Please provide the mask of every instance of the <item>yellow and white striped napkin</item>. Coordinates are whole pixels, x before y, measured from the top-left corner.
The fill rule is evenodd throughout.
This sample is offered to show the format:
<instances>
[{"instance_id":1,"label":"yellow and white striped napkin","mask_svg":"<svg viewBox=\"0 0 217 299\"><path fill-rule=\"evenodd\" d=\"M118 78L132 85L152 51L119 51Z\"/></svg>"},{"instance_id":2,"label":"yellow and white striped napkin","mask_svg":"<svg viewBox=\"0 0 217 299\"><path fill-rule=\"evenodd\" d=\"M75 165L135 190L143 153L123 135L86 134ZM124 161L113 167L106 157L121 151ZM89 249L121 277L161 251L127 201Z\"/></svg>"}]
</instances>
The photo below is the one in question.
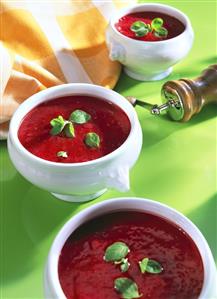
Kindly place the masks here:
<instances>
[{"instance_id":1,"label":"yellow and white striped napkin","mask_svg":"<svg viewBox=\"0 0 217 299\"><path fill-rule=\"evenodd\" d=\"M9 121L13 113L20 103L33 94L43 89L63 83L80 82L92 83L104 86L109 88L113 88L119 78L120 72L120 65L109 60L107 48L105 42L105 30L109 19L115 10L130 4L135 0L14 0L8 0L6 1L1 1L0 14L0 53L1 87L0 94L1 98L0 109L0 139L6 138Z\"/></svg>"}]
</instances>

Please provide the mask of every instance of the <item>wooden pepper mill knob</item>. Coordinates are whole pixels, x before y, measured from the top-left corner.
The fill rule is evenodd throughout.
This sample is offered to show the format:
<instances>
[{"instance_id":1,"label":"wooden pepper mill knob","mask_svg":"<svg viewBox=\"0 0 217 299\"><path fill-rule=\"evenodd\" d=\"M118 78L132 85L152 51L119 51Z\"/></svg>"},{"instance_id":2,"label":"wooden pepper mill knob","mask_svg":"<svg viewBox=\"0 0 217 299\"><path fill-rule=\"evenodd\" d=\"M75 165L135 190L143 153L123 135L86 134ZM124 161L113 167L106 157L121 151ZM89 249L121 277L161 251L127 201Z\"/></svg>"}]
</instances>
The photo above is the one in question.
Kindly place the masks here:
<instances>
[{"instance_id":1,"label":"wooden pepper mill knob","mask_svg":"<svg viewBox=\"0 0 217 299\"><path fill-rule=\"evenodd\" d=\"M205 69L200 76L194 79L184 79L169 81L164 84L161 91L162 95L162 99L165 104L164 104L156 108L158 109L162 107L162 110L167 110L167 112L172 119L185 122L189 120L193 115L198 113L202 108L205 104L212 102L217 102L217 64L214 64ZM155 112L158 114L159 110Z\"/></svg>"}]
</instances>

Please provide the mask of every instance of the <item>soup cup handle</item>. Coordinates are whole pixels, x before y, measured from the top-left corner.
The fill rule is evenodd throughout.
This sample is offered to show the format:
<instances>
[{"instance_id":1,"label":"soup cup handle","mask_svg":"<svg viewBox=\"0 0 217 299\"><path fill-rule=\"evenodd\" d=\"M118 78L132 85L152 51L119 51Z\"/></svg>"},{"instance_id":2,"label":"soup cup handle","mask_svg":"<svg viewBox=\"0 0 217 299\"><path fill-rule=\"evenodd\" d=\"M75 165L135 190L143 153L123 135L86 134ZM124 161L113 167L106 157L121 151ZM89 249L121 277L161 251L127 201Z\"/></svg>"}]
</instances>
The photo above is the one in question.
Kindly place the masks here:
<instances>
[{"instance_id":1,"label":"soup cup handle","mask_svg":"<svg viewBox=\"0 0 217 299\"><path fill-rule=\"evenodd\" d=\"M109 56L112 61L120 61L118 62L124 63L125 61L126 55L124 47L118 43L113 41L112 43L111 41L110 47L109 45L110 51Z\"/></svg>"},{"instance_id":2,"label":"soup cup handle","mask_svg":"<svg viewBox=\"0 0 217 299\"><path fill-rule=\"evenodd\" d=\"M105 181L107 189L108 188L113 188L121 192L125 192L129 190L130 189L129 174L129 167L127 166L121 166L123 167L118 167L114 169L110 169L103 172L101 172L101 175L105 177Z\"/></svg>"},{"instance_id":3,"label":"soup cup handle","mask_svg":"<svg viewBox=\"0 0 217 299\"><path fill-rule=\"evenodd\" d=\"M126 50L114 37L113 31L112 31L110 26L108 26L106 33L106 41L109 51L109 58L113 61L118 61L124 64L126 60Z\"/></svg>"}]
</instances>

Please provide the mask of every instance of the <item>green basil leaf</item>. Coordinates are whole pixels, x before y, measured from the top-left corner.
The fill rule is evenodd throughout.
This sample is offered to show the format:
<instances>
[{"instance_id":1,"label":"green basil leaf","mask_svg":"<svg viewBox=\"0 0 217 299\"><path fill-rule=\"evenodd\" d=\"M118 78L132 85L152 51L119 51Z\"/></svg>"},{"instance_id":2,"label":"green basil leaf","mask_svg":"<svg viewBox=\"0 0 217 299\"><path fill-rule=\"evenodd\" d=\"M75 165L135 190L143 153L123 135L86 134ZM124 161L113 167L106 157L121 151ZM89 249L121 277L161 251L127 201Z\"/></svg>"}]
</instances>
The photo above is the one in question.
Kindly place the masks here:
<instances>
[{"instance_id":1,"label":"green basil leaf","mask_svg":"<svg viewBox=\"0 0 217 299\"><path fill-rule=\"evenodd\" d=\"M64 132L67 137L71 137L69 138L75 137L75 132L73 124L70 122L69 122L65 125Z\"/></svg>"},{"instance_id":2,"label":"green basil leaf","mask_svg":"<svg viewBox=\"0 0 217 299\"><path fill-rule=\"evenodd\" d=\"M148 34L149 32L148 28L142 28L138 30L135 32L136 37L137 36L138 37L142 37Z\"/></svg>"},{"instance_id":3,"label":"green basil leaf","mask_svg":"<svg viewBox=\"0 0 217 299\"><path fill-rule=\"evenodd\" d=\"M60 157L67 158L68 156L67 152L63 151L59 151L58 153L57 151L57 157Z\"/></svg>"},{"instance_id":4,"label":"green basil leaf","mask_svg":"<svg viewBox=\"0 0 217 299\"><path fill-rule=\"evenodd\" d=\"M158 274L162 272L163 270L163 269L162 265L158 262L154 260L150 259L149 260L147 264L146 272L154 274Z\"/></svg>"},{"instance_id":5,"label":"green basil leaf","mask_svg":"<svg viewBox=\"0 0 217 299\"><path fill-rule=\"evenodd\" d=\"M141 21L137 21L133 23L130 28L131 31L135 32L135 34L137 37L141 37L146 35L151 31L151 27L150 25L145 23Z\"/></svg>"},{"instance_id":6,"label":"green basil leaf","mask_svg":"<svg viewBox=\"0 0 217 299\"><path fill-rule=\"evenodd\" d=\"M142 28L146 28L147 26L148 25L144 22L140 21L136 21L131 25L130 30L134 32L135 32L140 29Z\"/></svg>"},{"instance_id":7,"label":"green basil leaf","mask_svg":"<svg viewBox=\"0 0 217 299\"><path fill-rule=\"evenodd\" d=\"M125 243L121 242L116 242L106 248L105 254L104 258L106 262L117 262L121 261L122 263L122 259L126 257L129 252L129 248L128 247Z\"/></svg>"},{"instance_id":8,"label":"green basil leaf","mask_svg":"<svg viewBox=\"0 0 217 299\"><path fill-rule=\"evenodd\" d=\"M120 266L121 272L127 272L130 266L130 263L128 262L128 258L122 260L122 264Z\"/></svg>"},{"instance_id":9,"label":"green basil leaf","mask_svg":"<svg viewBox=\"0 0 217 299\"><path fill-rule=\"evenodd\" d=\"M89 114L82 110L76 109L78 110L73 111L70 116L70 120L75 123L79 124L83 124L87 122L91 119L91 116Z\"/></svg>"},{"instance_id":10,"label":"green basil leaf","mask_svg":"<svg viewBox=\"0 0 217 299\"><path fill-rule=\"evenodd\" d=\"M61 115L59 116L58 117L51 120L50 123L52 127L52 128L50 132L51 135L57 135L62 132L63 129L67 121L65 121Z\"/></svg>"},{"instance_id":11,"label":"green basil leaf","mask_svg":"<svg viewBox=\"0 0 217 299\"><path fill-rule=\"evenodd\" d=\"M116 290L116 291L120 293L122 298L126 299L130 299L139 298L143 295L141 294L139 294L138 287L136 283L132 280L128 278L123 277L115 279L114 283L114 287Z\"/></svg>"},{"instance_id":12,"label":"green basil leaf","mask_svg":"<svg viewBox=\"0 0 217 299\"><path fill-rule=\"evenodd\" d=\"M163 28L157 29L154 33L154 35L159 38L163 38L162 37L164 38L167 37L168 33L168 30L166 28L162 27Z\"/></svg>"},{"instance_id":13,"label":"green basil leaf","mask_svg":"<svg viewBox=\"0 0 217 299\"><path fill-rule=\"evenodd\" d=\"M154 18L151 23L151 27L155 30L156 30L156 31L162 27L164 22L163 19L159 18Z\"/></svg>"},{"instance_id":14,"label":"green basil leaf","mask_svg":"<svg viewBox=\"0 0 217 299\"><path fill-rule=\"evenodd\" d=\"M141 273L144 274L146 272L147 266L149 259L147 258L143 258L143 260L141 261L139 261L139 265Z\"/></svg>"},{"instance_id":15,"label":"green basil leaf","mask_svg":"<svg viewBox=\"0 0 217 299\"><path fill-rule=\"evenodd\" d=\"M89 132L91 133L87 133L85 137L85 142L87 146L97 148L100 146L100 139L99 135L93 132Z\"/></svg>"},{"instance_id":16,"label":"green basil leaf","mask_svg":"<svg viewBox=\"0 0 217 299\"><path fill-rule=\"evenodd\" d=\"M142 273L146 273L145 272L153 274L158 274L162 272L163 270L163 269L162 265L158 262L154 260L148 258L144 258L143 260L139 262L139 266Z\"/></svg>"}]
</instances>

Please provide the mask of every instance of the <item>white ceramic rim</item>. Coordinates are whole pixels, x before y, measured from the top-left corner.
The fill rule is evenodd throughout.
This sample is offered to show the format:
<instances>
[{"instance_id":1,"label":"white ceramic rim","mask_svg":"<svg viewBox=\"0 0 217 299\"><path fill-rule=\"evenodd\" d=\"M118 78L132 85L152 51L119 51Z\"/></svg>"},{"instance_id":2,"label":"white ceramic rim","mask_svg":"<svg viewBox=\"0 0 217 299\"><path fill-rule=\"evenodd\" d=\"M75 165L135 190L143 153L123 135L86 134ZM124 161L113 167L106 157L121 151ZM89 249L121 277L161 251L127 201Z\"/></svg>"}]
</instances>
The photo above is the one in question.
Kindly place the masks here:
<instances>
[{"instance_id":1,"label":"white ceramic rim","mask_svg":"<svg viewBox=\"0 0 217 299\"><path fill-rule=\"evenodd\" d=\"M176 216L176 225L180 226L190 237L193 240L199 251L201 256L204 268L204 277L203 286L199 298L208 298L207 293L212 287L213 281L213 277L216 273L212 266L214 262L212 254L206 240L198 228L186 216L174 209L164 204L148 199L136 197L122 197L109 199L93 205L83 210L68 220L59 232L54 240L50 250L46 267L46 275L48 280L49 286L58 298L66 298L64 294L59 281L58 268L59 256L63 246L70 235L81 225L86 222L84 219L91 215L91 216L87 221L101 215L117 211L146 211L165 218L174 223L173 216ZM186 230L186 226L195 234L192 237ZM137 204L141 204L144 206L137 209ZM200 249L196 244L200 242L201 245ZM165 216L166 211L170 216ZM207 259L202 259L204 254Z\"/></svg>"},{"instance_id":2,"label":"white ceramic rim","mask_svg":"<svg viewBox=\"0 0 217 299\"><path fill-rule=\"evenodd\" d=\"M138 4L132 5L122 9L115 14L114 15L110 20L110 24L113 30L122 38L129 42L136 43L140 44L143 43L151 45L155 45L153 44L160 45L166 43L172 42L182 37L189 28L191 28L191 23L189 18L181 11L171 6L159 3L146 3L142 4ZM180 21L185 25L185 29L182 33L175 37L165 40L157 41L153 42L149 41L136 40L128 37L119 32L115 27L115 23L122 17L130 13L142 11L152 11L156 9L154 8L158 8L160 9L156 12L161 12L160 8L169 10L169 12L166 12L162 11L162 13L164 13L176 18ZM174 12L176 16L173 15Z\"/></svg>"},{"instance_id":3,"label":"white ceramic rim","mask_svg":"<svg viewBox=\"0 0 217 299\"><path fill-rule=\"evenodd\" d=\"M136 126L138 120L136 112L132 105L121 95L114 91L101 86L85 83L70 83L68 84L63 84L53 87L47 89L37 93L30 97L25 101L21 104L15 112L11 120L9 130L9 136L12 137L12 141L20 152L22 152L30 158L38 163L45 165L59 167L84 167L98 164L107 160L107 161L112 159L125 150L128 146L129 140L135 136ZM91 96L91 91L93 97L106 100L105 96L109 97L108 101L112 102L124 111L127 115L129 119L131 125L131 129L129 134L127 138L121 146L116 149L112 152L104 156L97 159L85 162L71 163L65 163L48 161L36 156L30 152L23 146L19 140L18 136L18 132L19 128L24 116L31 110L42 102L52 100L64 96L70 96L70 89L73 95L77 93L72 91L74 89L82 89L83 87L87 91L82 92L76 91L80 95L86 95ZM62 90L62 93L55 97L55 93ZM19 117L21 113L22 117Z\"/></svg>"}]
</instances>

